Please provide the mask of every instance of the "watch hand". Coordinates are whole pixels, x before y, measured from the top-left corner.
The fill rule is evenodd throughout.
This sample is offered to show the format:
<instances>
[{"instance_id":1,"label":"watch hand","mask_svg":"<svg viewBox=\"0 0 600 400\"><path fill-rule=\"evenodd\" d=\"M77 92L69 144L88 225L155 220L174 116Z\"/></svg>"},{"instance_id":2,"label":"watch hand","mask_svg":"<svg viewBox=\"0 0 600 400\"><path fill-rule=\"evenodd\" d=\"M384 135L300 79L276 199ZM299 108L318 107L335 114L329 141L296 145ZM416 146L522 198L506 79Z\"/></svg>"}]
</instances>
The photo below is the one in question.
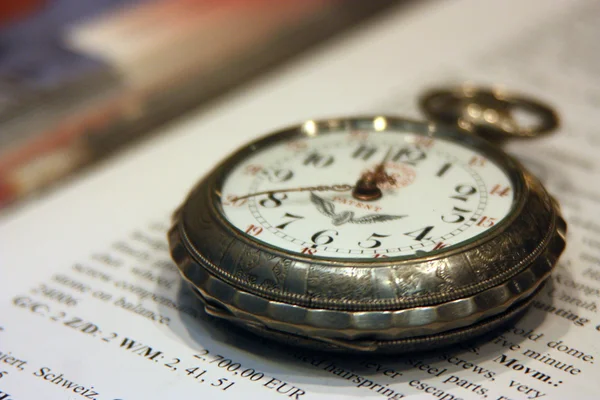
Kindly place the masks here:
<instances>
[{"instance_id":1,"label":"watch hand","mask_svg":"<svg viewBox=\"0 0 600 400\"><path fill-rule=\"evenodd\" d=\"M354 185L344 184L335 184L328 186L324 185L294 188L279 189L273 190L269 190L252 193L245 195L232 197L230 201L236 201L252 197L261 195L288 192L319 191L334 191L341 192L348 191L354 188Z\"/></svg>"},{"instance_id":2,"label":"watch hand","mask_svg":"<svg viewBox=\"0 0 600 400\"><path fill-rule=\"evenodd\" d=\"M386 172L385 167L389 161L391 157L393 149L392 147L389 147L384 158L381 163L376 166L374 171L375 179L377 184L382 184L387 183L392 185L395 184L395 179Z\"/></svg>"},{"instance_id":3,"label":"watch hand","mask_svg":"<svg viewBox=\"0 0 600 400\"><path fill-rule=\"evenodd\" d=\"M385 172L385 165L389 160L391 156L392 152L392 147L390 146L383 159L375 168L374 172L376 175L379 174L383 174L387 175Z\"/></svg>"},{"instance_id":4,"label":"watch hand","mask_svg":"<svg viewBox=\"0 0 600 400\"><path fill-rule=\"evenodd\" d=\"M352 194L355 199L365 201L369 201L376 200L382 197L382 192L378 185L386 183L394 184L395 180L385 172L385 166L389 159L392 153L392 147L389 147L382 161L375 167L373 171L368 171L361 176L354 187Z\"/></svg>"},{"instance_id":5,"label":"watch hand","mask_svg":"<svg viewBox=\"0 0 600 400\"><path fill-rule=\"evenodd\" d=\"M359 200L374 200L381 197L381 191L376 185L388 182L393 184L393 178L388 175L385 171L385 165L392 153L391 146L386 153L383 160L375 168L374 172L369 171L363 174L354 186L346 184L337 184L326 186L325 185L296 188L281 189L262 191L249 194L242 196L236 196L230 199L236 201L260 195L288 192L317 191L335 191L340 192L353 190L353 197Z\"/></svg>"}]
</instances>

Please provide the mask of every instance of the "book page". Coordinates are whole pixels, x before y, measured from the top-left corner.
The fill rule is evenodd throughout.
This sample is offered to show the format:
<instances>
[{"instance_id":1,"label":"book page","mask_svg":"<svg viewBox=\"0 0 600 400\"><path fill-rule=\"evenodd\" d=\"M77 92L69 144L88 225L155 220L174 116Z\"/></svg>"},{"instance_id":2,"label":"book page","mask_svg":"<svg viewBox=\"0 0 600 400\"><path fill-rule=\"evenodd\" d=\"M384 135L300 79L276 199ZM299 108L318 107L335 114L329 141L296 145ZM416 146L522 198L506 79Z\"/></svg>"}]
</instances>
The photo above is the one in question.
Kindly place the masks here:
<instances>
[{"instance_id":1,"label":"book page","mask_svg":"<svg viewBox=\"0 0 600 400\"><path fill-rule=\"evenodd\" d=\"M598 394L600 319L597 306L600 296L600 170L597 108L600 102L599 56L598 51L600 3L588 1L548 2L544 0L491 2L464 0L452 2L416 2L397 10L261 80L182 121L176 121L144 144L126 151L51 193L0 216L0 399L279 399L307 400L364 398L369 399L594 399ZM467 80L480 84L500 84L552 103L562 114L562 126L552 137L509 145L507 150L538 175L561 204L569 228L567 248L550 280L523 319L482 339L431 353L389 357L342 356L280 346L207 316L170 259L166 237L171 215L195 182L229 153L258 136L305 119L371 113L422 118L415 105L417 96L428 88Z\"/></svg>"}]
</instances>

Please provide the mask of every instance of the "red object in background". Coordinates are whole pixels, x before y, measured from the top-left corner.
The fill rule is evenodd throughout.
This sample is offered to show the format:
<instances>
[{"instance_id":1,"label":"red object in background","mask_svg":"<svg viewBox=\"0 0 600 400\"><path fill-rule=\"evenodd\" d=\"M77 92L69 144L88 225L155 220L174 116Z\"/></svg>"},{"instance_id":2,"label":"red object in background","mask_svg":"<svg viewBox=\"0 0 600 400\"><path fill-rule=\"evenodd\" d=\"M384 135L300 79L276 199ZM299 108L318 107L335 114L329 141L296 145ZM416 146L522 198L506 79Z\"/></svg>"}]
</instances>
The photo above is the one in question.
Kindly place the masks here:
<instances>
[{"instance_id":1,"label":"red object in background","mask_svg":"<svg viewBox=\"0 0 600 400\"><path fill-rule=\"evenodd\" d=\"M0 66L0 208L110 154L121 146L132 143L166 121L194 108L269 70L323 40L394 4L397 0L366 1L361 0L121 0L0 0L0 27L6 25L6 43L11 51L3 55L6 66ZM39 40L41 34L53 40Z\"/></svg>"},{"instance_id":2,"label":"red object in background","mask_svg":"<svg viewBox=\"0 0 600 400\"><path fill-rule=\"evenodd\" d=\"M0 28L3 25L21 17L26 14L29 13L42 6L45 1L43 0L8 0L0 3Z\"/></svg>"}]
</instances>

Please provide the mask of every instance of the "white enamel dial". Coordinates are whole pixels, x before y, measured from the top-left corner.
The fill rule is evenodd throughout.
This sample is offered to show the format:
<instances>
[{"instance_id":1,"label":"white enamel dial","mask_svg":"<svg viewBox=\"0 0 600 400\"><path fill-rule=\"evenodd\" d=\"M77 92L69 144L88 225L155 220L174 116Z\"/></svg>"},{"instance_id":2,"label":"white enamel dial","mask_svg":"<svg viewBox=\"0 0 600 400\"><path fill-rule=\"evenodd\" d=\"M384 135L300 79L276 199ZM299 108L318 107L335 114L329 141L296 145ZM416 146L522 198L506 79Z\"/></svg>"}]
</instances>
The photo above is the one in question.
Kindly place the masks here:
<instances>
[{"instance_id":1,"label":"white enamel dial","mask_svg":"<svg viewBox=\"0 0 600 400\"><path fill-rule=\"evenodd\" d=\"M289 252L327 258L373 258L418 255L463 243L490 229L508 215L514 202L514 187L505 171L479 151L443 138L429 138L407 131L340 131L280 142L259 150L237 164L226 176L221 190L222 206L225 218L236 228L254 239ZM284 191L290 189L338 185L354 185L366 172L373 171L381 162L393 183L379 183L382 195L380 199L365 201L353 197L352 191ZM241 199L235 198L267 191L274 191Z\"/></svg>"}]
</instances>

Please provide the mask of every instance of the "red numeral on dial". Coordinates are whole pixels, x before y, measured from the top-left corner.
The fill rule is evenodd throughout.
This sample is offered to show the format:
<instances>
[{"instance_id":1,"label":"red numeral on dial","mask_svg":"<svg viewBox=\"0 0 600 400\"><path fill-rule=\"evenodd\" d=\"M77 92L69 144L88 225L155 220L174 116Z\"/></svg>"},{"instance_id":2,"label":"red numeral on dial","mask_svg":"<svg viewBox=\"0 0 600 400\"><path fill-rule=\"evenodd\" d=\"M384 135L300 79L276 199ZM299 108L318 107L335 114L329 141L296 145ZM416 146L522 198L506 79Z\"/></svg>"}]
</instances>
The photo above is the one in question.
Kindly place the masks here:
<instances>
[{"instance_id":1,"label":"red numeral on dial","mask_svg":"<svg viewBox=\"0 0 600 400\"><path fill-rule=\"evenodd\" d=\"M448 244L447 244L443 242L439 242L434 246L433 250L436 250L441 249L447 247Z\"/></svg>"},{"instance_id":2,"label":"red numeral on dial","mask_svg":"<svg viewBox=\"0 0 600 400\"><path fill-rule=\"evenodd\" d=\"M501 197L505 197L506 196L510 193L511 189L508 187L502 186L498 184L497 184L492 187L492 188L490 192L491 195L497 195Z\"/></svg>"},{"instance_id":3,"label":"red numeral on dial","mask_svg":"<svg viewBox=\"0 0 600 400\"><path fill-rule=\"evenodd\" d=\"M255 236L258 236L261 232L262 234L263 228L252 224L248 226L245 232L248 234Z\"/></svg>"},{"instance_id":4,"label":"red numeral on dial","mask_svg":"<svg viewBox=\"0 0 600 400\"><path fill-rule=\"evenodd\" d=\"M480 156L473 156L469 162L469 165L472 166L482 167L485 166L487 160L484 158Z\"/></svg>"},{"instance_id":5,"label":"red numeral on dial","mask_svg":"<svg viewBox=\"0 0 600 400\"><path fill-rule=\"evenodd\" d=\"M313 255L318 251L314 248L310 247L304 247L301 252L302 254Z\"/></svg>"},{"instance_id":6,"label":"red numeral on dial","mask_svg":"<svg viewBox=\"0 0 600 400\"><path fill-rule=\"evenodd\" d=\"M254 176L255 175L260 172L263 168L259 165L252 164L247 166L244 169L245 174Z\"/></svg>"},{"instance_id":7,"label":"red numeral on dial","mask_svg":"<svg viewBox=\"0 0 600 400\"><path fill-rule=\"evenodd\" d=\"M495 223L497 220L497 218L492 217L482 216L480 220L478 221L476 225L481 227L488 228L492 227Z\"/></svg>"},{"instance_id":8,"label":"red numeral on dial","mask_svg":"<svg viewBox=\"0 0 600 400\"><path fill-rule=\"evenodd\" d=\"M247 203L247 199L237 199L237 197L233 195L227 195L225 201L223 201L223 205L227 206L240 207Z\"/></svg>"}]
</instances>

